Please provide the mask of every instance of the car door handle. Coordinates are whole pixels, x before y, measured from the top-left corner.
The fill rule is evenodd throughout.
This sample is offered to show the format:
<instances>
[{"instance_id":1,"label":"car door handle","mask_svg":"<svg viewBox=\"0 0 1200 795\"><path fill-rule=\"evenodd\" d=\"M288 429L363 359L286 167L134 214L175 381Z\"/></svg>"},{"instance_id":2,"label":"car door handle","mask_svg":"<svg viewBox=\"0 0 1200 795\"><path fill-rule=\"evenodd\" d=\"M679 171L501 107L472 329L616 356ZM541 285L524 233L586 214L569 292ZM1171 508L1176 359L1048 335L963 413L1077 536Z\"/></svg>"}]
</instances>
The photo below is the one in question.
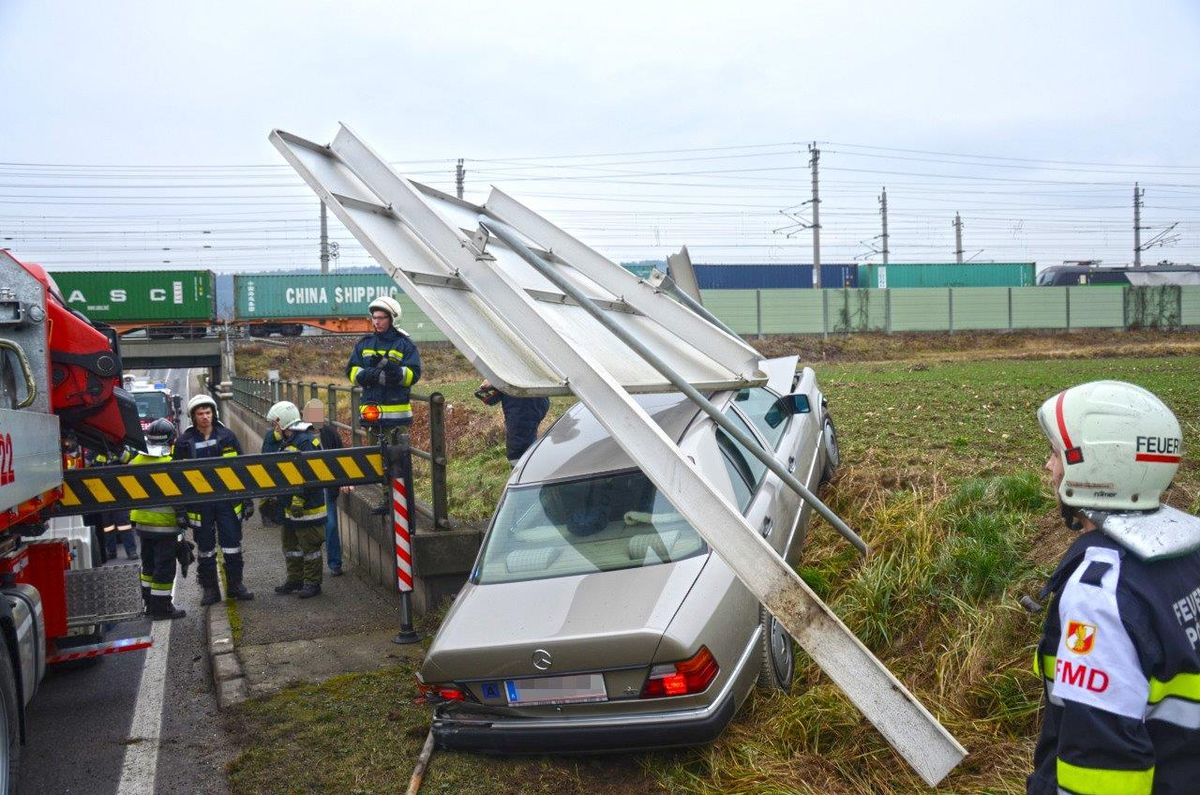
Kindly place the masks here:
<instances>
[{"instance_id":1,"label":"car door handle","mask_svg":"<svg viewBox=\"0 0 1200 795\"><path fill-rule=\"evenodd\" d=\"M797 460L795 456L791 456L788 460L787 471L789 474L794 472L796 468L797 464Z\"/></svg>"},{"instance_id":2,"label":"car door handle","mask_svg":"<svg viewBox=\"0 0 1200 795\"><path fill-rule=\"evenodd\" d=\"M765 537L769 534L773 526L773 518L769 516L764 518L761 524L761 534Z\"/></svg>"}]
</instances>

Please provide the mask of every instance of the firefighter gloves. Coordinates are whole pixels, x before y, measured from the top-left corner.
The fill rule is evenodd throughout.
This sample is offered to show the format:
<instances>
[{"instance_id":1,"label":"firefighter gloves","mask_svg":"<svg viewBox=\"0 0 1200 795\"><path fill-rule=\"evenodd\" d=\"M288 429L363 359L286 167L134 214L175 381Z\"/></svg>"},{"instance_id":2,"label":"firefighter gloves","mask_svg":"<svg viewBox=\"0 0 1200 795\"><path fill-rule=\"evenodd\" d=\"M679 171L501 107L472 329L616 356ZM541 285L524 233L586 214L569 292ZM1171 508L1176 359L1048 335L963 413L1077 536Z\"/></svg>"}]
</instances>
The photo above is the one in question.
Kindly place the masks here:
<instances>
[{"instance_id":1,"label":"firefighter gloves","mask_svg":"<svg viewBox=\"0 0 1200 795\"><path fill-rule=\"evenodd\" d=\"M305 504L303 497L299 495L295 495L290 502L287 511L288 516L294 519L302 518L304 514Z\"/></svg>"},{"instance_id":2,"label":"firefighter gloves","mask_svg":"<svg viewBox=\"0 0 1200 795\"><path fill-rule=\"evenodd\" d=\"M194 552L195 545L191 542L181 539L177 541L176 550L176 559L180 567L181 576L186 578L189 566L196 560Z\"/></svg>"}]
</instances>

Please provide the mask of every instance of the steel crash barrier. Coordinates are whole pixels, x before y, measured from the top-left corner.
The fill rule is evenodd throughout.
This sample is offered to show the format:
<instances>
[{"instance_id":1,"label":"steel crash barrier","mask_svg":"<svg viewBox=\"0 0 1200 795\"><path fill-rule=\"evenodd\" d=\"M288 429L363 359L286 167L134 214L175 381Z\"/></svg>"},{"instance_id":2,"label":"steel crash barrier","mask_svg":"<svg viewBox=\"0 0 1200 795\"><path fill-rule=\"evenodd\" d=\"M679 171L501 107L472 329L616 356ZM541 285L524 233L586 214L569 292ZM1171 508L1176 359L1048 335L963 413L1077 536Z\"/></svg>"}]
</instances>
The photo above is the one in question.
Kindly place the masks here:
<instances>
[{"instance_id":1,"label":"steel crash barrier","mask_svg":"<svg viewBox=\"0 0 1200 795\"><path fill-rule=\"evenodd\" d=\"M221 458L172 461L154 464L83 468L64 472L62 500L50 510L52 515L83 514L149 505L166 506L215 501L235 501L294 493L300 489L317 487L332 488L349 485L386 483L388 473L384 461L386 449L360 447L305 453L278 453Z\"/></svg>"}]
</instances>

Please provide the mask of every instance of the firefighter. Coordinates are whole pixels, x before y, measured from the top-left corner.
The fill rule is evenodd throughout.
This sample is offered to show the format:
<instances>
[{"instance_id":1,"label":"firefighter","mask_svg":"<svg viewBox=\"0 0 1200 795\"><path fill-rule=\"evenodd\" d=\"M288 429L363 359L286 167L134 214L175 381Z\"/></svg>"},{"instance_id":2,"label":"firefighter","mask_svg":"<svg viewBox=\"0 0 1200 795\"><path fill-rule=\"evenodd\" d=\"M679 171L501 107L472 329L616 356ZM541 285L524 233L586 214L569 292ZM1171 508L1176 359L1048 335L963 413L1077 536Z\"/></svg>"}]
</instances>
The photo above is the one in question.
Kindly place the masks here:
<instances>
[{"instance_id":1,"label":"firefighter","mask_svg":"<svg viewBox=\"0 0 1200 795\"><path fill-rule=\"evenodd\" d=\"M277 594L296 594L303 599L314 597L321 593L323 563L321 551L325 536L326 508L324 489L318 485L282 499L284 507L282 541L286 570L286 581L274 589ZM280 433L283 452L309 452L321 449L318 436L310 424L302 421L299 409L290 401L282 401L273 405L266 416L272 427Z\"/></svg>"},{"instance_id":2,"label":"firefighter","mask_svg":"<svg viewBox=\"0 0 1200 795\"><path fill-rule=\"evenodd\" d=\"M142 570L141 577L142 594L148 615L155 620L183 618L187 612L174 606L172 596L178 549L182 533L186 525L186 517L182 508L158 507L133 508L130 516L140 541ZM172 447L176 439L176 428L170 420L160 418L151 423L145 432L146 452L136 454L130 465L153 464L172 460Z\"/></svg>"},{"instance_id":3,"label":"firefighter","mask_svg":"<svg viewBox=\"0 0 1200 795\"><path fill-rule=\"evenodd\" d=\"M242 519L243 503L239 502L211 502L188 506L187 519L198 549L197 580L202 590L201 606L207 606L221 601L216 555L218 538L224 559L228 598L247 601L255 597L243 583ZM188 402L188 413L192 424L182 435L176 448L176 458L187 459L228 458L240 455L242 451L237 438L219 419L215 400L209 394L197 394Z\"/></svg>"},{"instance_id":4,"label":"firefighter","mask_svg":"<svg viewBox=\"0 0 1200 795\"><path fill-rule=\"evenodd\" d=\"M506 456L511 466L515 467L521 457L537 438L539 426L551 407L548 397L518 397L510 395L493 386L488 380L484 380L474 394L486 405L501 404L505 424Z\"/></svg>"},{"instance_id":5,"label":"firefighter","mask_svg":"<svg viewBox=\"0 0 1200 795\"><path fill-rule=\"evenodd\" d=\"M105 558L111 560L116 559L118 543L123 547L127 559L138 557L136 534L133 529L129 510L112 510L103 512L98 518L102 528L105 547ZM92 459L92 466L127 464L132 460L132 454L129 448L125 448L118 452L103 450L95 453Z\"/></svg>"},{"instance_id":6,"label":"firefighter","mask_svg":"<svg viewBox=\"0 0 1200 795\"><path fill-rule=\"evenodd\" d=\"M360 410L365 421L382 429L394 429L412 425L412 412L410 398L411 387L421 378L421 364L418 350L405 330L400 326L401 308L397 300L389 296L382 296L369 304L369 314L374 332L365 336L355 345L347 366L347 376L352 384L363 388Z\"/></svg>"},{"instance_id":7,"label":"firefighter","mask_svg":"<svg viewBox=\"0 0 1200 795\"><path fill-rule=\"evenodd\" d=\"M1196 792L1200 786L1200 568L1200 519L1161 503L1161 494L1171 483L1181 460L1181 430L1175 416L1155 395L1133 384L1100 380L1071 388L1045 401L1037 415L1052 448L1046 463L1066 525L1083 533L1070 547L1046 586L1045 594L1054 593L1034 663L1044 685L1044 720L1027 786L1028 793L1150 794Z\"/></svg>"}]
</instances>

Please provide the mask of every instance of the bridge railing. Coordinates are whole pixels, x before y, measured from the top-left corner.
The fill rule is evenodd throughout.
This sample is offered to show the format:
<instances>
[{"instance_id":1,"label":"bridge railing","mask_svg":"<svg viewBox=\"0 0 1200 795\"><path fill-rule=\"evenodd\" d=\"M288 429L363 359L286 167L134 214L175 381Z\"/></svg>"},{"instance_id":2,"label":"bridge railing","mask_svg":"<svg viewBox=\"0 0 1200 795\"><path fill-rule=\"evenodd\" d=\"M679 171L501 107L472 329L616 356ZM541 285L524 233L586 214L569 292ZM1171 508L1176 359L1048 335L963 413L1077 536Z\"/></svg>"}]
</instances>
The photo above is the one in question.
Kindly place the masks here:
<instances>
[{"instance_id":1,"label":"bridge railing","mask_svg":"<svg viewBox=\"0 0 1200 795\"><path fill-rule=\"evenodd\" d=\"M371 445L376 443L360 422L361 389L357 387L279 380L254 379L234 376L230 381L234 401L264 419L271 405L281 400L287 400L302 408L307 401L316 398L325 403L327 421L340 431L347 431L353 446ZM416 500L417 511L428 518L436 531L450 529L452 525L448 512L447 467L448 462L445 428L445 398L439 391L429 394L412 391L411 400L428 404L429 450L411 447L412 455L429 463L432 504L427 504L421 499ZM340 421L340 416L348 416L349 422Z\"/></svg>"}]
</instances>

